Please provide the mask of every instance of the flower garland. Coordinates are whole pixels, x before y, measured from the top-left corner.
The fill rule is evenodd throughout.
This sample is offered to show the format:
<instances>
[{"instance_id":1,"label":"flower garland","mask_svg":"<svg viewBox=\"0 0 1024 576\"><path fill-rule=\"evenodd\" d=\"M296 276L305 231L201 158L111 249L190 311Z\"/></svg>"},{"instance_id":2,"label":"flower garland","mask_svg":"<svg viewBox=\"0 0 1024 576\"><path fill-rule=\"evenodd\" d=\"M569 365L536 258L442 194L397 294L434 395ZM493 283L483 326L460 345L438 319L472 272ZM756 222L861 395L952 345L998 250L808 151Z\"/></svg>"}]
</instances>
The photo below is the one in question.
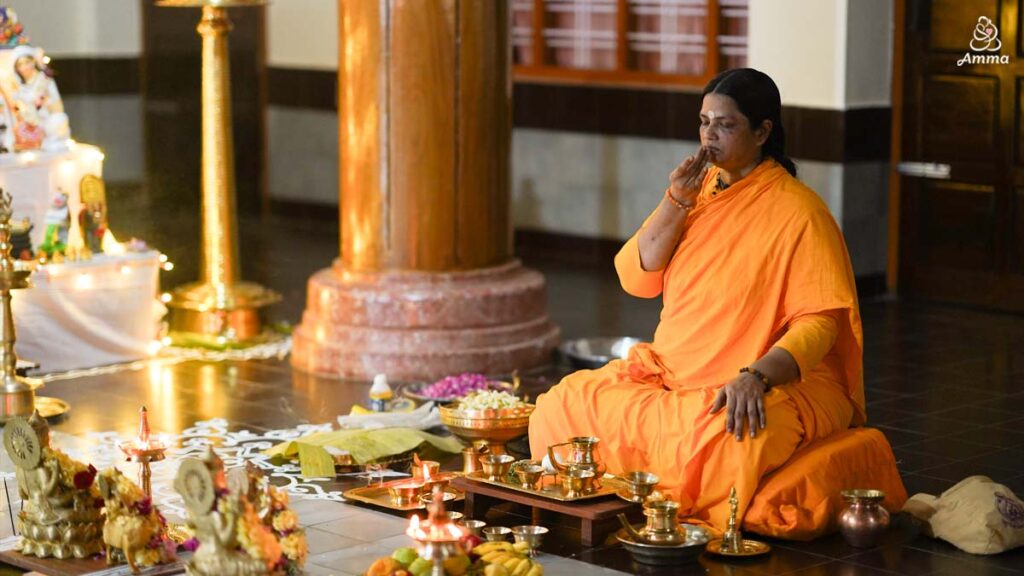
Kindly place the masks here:
<instances>
[{"instance_id":1,"label":"flower garland","mask_svg":"<svg viewBox=\"0 0 1024 576\"><path fill-rule=\"evenodd\" d=\"M281 568L284 561L281 546L274 534L260 519L251 505L243 505L244 511L238 516L237 527L238 540L243 550L252 558L258 559L266 565L269 571L275 572Z\"/></svg>"},{"instance_id":2,"label":"flower garland","mask_svg":"<svg viewBox=\"0 0 1024 576\"><path fill-rule=\"evenodd\" d=\"M302 573L302 568L308 555L308 545L304 530L299 527L297 514L292 510L288 508L289 498L287 493L268 484L265 497L269 499L269 524L279 542L286 560L284 567L288 575Z\"/></svg>"}]
</instances>

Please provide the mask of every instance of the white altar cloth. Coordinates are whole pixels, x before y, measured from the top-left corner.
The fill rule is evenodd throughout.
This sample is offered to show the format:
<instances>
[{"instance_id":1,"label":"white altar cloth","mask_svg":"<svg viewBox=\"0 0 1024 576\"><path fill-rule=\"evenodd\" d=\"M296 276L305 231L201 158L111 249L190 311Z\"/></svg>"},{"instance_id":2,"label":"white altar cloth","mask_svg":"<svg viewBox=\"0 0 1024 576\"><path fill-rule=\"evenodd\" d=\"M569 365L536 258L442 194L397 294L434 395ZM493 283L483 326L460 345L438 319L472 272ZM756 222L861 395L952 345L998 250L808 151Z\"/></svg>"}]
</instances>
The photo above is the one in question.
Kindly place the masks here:
<instances>
[{"instance_id":1,"label":"white altar cloth","mask_svg":"<svg viewBox=\"0 0 1024 576\"><path fill-rule=\"evenodd\" d=\"M32 288L14 291L12 303L17 335L16 351L19 357L39 363L41 371L46 373L118 363L150 357L156 352L160 321L166 310L158 298L160 261L158 251L114 255L100 254L87 261L52 264L37 269L30 278Z\"/></svg>"}]
</instances>

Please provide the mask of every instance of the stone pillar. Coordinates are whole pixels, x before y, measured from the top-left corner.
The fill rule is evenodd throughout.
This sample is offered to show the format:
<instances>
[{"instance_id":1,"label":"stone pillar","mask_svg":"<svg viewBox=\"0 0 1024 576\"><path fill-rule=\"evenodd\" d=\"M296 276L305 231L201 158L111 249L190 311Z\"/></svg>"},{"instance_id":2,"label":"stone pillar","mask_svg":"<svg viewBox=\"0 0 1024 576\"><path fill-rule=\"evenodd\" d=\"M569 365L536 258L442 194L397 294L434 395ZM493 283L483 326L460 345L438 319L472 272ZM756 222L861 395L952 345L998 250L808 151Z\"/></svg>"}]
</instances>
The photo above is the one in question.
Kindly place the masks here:
<instances>
[{"instance_id":1,"label":"stone pillar","mask_svg":"<svg viewBox=\"0 0 1024 576\"><path fill-rule=\"evenodd\" d=\"M543 276L513 259L510 208L511 83L508 38L509 12L506 0L339 0L340 256L333 267L316 273L309 281L306 312L294 335L293 366L306 371L360 379L382 371L399 380L431 378L466 371L498 373L547 364L560 332L546 317Z\"/></svg>"}]
</instances>

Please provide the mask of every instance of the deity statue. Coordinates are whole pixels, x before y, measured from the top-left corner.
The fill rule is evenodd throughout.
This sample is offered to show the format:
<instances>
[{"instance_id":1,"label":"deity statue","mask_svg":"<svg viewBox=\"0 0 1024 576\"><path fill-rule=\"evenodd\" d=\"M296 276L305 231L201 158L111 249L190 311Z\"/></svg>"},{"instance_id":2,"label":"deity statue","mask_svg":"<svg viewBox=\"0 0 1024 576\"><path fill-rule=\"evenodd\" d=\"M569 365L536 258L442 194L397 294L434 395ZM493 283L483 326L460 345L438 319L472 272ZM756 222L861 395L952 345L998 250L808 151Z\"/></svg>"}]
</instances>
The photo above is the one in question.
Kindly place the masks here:
<instances>
[{"instance_id":1,"label":"deity statue","mask_svg":"<svg viewBox=\"0 0 1024 576\"><path fill-rule=\"evenodd\" d=\"M13 72L3 90L7 106L14 121L14 140L15 152L39 149L50 150L65 150L70 134L69 123L60 94L48 68L42 58L41 50L25 45L16 47L13 52Z\"/></svg>"},{"instance_id":2,"label":"deity statue","mask_svg":"<svg viewBox=\"0 0 1024 576\"><path fill-rule=\"evenodd\" d=\"M68 206L68 195L62 191L58 191L52 198L50 207L47 211L45 217L46 227L43 240L39 250L51 259L56 255L63 255L68 243L68 231L70 223L70 214Z\"/></svg>"},{"instance_id":3,"label":"deity statue","mask_svg":"<svg viewBox=\"0 0 1024 576\"><path fill-rule=\"evenodd\" d=\"M106 517L103 533L107 563L111 564L126 561L134 573L138 574L139 566L146 567L170 562L175 559L175 543L168 537L166 520L141 488L114 467L101 472L96 482L104 501Z\"/></svg>"},{"instance_id":4,"label":"deity statue","mask_svg":"<svg viewBox=\"0 0 1024 576\"><path fill-rule=\"evenodd\" d=\"M182 462L174 484L175 488L182 496L189 513L188 521L198 539L198 548L187 566L187 573L197 576L276 576L284 573L280 568L281 550L272 534L259 519L253 506L242 491L229 489L221 459L211 449L202 460L190 459Z\"/></svg>"},{"instance_id":5,"label":"deity statue","mask_svg":"<svg viewBox=\"0 0 1024 576\"><path fill-rule=\"evenodd\" d=\"M103 240L108 228L107 219L107 211L104 180L92 174L83 177L80 186L80 192L82 208L78 216L80 229L85 248L93 254L97 254L103 251Z\"/></svg>"},{"instance_id":6,"label":"deity statue","mask_svg":"<svg viewBox=\"0 0 1024 576\"><path fill-rule=\"evenodd\" d=\"M288 507L289 500L288 494L272 485L261 470L249 460L244 467L232 469L228 476L228 484L230 489L244 495L252 507L257 517L270 531L279 544L284 557L285 570L287 574L300 573L308 555L308 545L304 531L298 524L298 515Z\"/></svg>"},{"instance_id":7,"label":"deity statue","mask_svg":"<svg viewBox=\"0 0 1024 576\"><path fill-rule=\"evenodd\" d=\"M48 423L36 412L27 420L19 418L9 420L4 429L4 445L14 464L19 493L24 503L16 521L18 530L22 536L17 548L22 553L43 558L52 556L59 559L88 557L99 552L102 546L101 535L104 519L101 508L95 504L99 501L99 494L93 482L97 470L71 459L61 451L50 447Z\"/></svg>"}]
</instances>

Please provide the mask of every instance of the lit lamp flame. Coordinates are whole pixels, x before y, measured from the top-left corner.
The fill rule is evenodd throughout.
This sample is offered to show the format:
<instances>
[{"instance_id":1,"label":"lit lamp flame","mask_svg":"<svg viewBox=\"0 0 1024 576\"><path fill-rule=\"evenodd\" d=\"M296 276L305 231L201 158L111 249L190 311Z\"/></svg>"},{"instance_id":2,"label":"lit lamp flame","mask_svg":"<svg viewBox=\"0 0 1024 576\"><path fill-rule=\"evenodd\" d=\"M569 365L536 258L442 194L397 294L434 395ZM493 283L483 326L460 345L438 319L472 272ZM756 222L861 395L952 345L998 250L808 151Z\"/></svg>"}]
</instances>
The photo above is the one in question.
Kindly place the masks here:
<instances>
[{"instance_id":1,"label":"lit lamp flame","mask_svg":"<svg viewBox=\"0 0 1024 576\"><path fill-rule=\"evenodd\" d=\"M139 475L139 482L147 496L151 496L151 474L150 463L163 460L165 456L166 445L159 440L151 437L151 431L148 419L148 411L144 405L140 410L139 432L135 439L124 442L119 445L120 449L124 452L128 460L137 462L140 466Z\"/></svg>"}]
</instances>

